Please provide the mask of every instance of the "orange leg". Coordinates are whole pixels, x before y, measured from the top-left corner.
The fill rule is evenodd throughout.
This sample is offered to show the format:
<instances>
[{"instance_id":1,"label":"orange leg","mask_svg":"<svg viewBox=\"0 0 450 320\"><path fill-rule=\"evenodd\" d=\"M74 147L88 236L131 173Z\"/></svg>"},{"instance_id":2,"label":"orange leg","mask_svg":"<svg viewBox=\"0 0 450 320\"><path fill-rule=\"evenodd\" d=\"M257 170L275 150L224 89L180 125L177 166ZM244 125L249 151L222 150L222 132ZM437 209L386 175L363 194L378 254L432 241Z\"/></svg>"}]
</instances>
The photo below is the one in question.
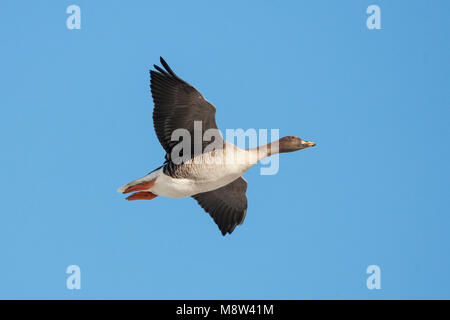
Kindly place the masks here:
<instances>
[{"instance_id":1,"label":"orange leg","mask_svg":"<svg viewBox=\"0 0 450 320\"><path fill-rule=\"evenodd\" d=\"M147 190L151 188L155 184L156 178L155 179L137 184L129 187L123 192L124 194L137 191Z\"/></svg>"},{"instance_id":2,"label":"orange leg","mask_svg":"<svg viewBox=\"0 0 450 320\"><path fill-rule=\"evenodd\" d=\"M130 201L133 200L149 200L153 199L158 196L152 193L147 191L148 192L143 191L145 192L137 192L127 197L126 199Z\"/></svg>"}]
</instances>

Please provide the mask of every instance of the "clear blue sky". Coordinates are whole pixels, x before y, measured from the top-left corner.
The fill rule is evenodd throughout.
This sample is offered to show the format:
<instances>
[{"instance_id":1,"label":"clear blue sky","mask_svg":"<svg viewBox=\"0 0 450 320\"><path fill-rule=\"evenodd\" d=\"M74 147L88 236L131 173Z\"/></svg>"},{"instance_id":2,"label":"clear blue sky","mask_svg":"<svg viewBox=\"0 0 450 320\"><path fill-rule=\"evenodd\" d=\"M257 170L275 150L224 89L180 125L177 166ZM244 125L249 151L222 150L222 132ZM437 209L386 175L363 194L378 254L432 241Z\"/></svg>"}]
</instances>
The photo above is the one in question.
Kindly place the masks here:
<instances>
[{"instance_id":1,"label":"clear blue sky","mask_svg":"<svg viewBox=\"0 0 450 320\"><path fill-rule=\"evenodd\" d=\"M0 251L0 298L89 298L211 299L218 298L331 299L450 298L450 199L449 195L450 39L449 1L308 1L273 3L261 1L139 1L0 1L1 66ZM296 135L317 143L317 147L282 156L278 175L261 177L258 166L247 172L249 208L245 222L230 236L222 237L212 219L191 199L156 198L150 201L127 202L116 191L117 187L154 169L162 163L164 153L154 134L148 70L163 55L179 75L197 87L217 108L217 122L221 128L279 128L281 135ZM82 290L66 290L66 267L73 264L81 266ZM381 266L381 291L366 289L366 267L373 264ZM372 4L380 5L382 29L369 31L366 26L366 8ZM66 8L73 3L81 7L81 30L66 29Z\"/></svg>"}]
</instances>

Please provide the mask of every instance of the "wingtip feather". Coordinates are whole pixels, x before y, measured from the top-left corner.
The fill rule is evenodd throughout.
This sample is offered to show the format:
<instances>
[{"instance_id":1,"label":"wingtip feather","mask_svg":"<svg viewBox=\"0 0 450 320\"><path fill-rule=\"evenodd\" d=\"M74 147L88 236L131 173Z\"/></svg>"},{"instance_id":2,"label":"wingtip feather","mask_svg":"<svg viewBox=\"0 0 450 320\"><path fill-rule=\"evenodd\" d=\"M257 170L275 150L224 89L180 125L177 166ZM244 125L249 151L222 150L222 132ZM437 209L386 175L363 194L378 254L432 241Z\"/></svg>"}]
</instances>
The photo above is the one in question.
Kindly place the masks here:
<instances>
[{"instance_id":1,"label":"wingtip feather","mask_svg":"<svg viewBox=\"0 0 450 320\"><path fill-rule=\"evenodd\" d=\"M162 57L160 57L160 61L163 66L169 74L175 77L177 77L176 75L167 63Z\"/></svg>"}]
</instances>

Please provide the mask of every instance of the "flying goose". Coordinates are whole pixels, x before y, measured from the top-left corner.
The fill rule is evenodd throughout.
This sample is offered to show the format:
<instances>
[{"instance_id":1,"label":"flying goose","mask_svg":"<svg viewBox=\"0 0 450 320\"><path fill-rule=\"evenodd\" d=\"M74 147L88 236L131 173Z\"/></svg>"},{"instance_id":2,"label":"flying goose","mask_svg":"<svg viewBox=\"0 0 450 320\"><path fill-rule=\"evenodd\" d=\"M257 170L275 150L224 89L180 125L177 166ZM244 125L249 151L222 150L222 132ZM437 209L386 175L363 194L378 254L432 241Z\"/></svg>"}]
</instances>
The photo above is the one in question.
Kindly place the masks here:
<instances>
[{"instance_id":1,"label":"flying goose","mask_svg":"<svg viewBox=\"0 0 450 320\"><path fill-rule=\"evenodd\" d=\"M246 194L247 182L241 175L260 160L273 154L292 152L312 146L316 143L306 141L294 136L287 136L264 146L248 149L242 149L224 140L220 134L215 119L216 107L206 100L199 91L176 75L161 56L160 61L164 69L154 64L155 70L150 70L150 87L154 103L153 122L158 140L166 152L165 161L163 165L141 178L133 181L119 188L118 192L126 194L133 192L126 200L151 200L159 195L174 198L193 197L205 211L209 213L221 231L222 235L231 234L236 226L243 223L247 209L247 199ZM180 129L194 138L190 142L183 139L176 140L172 139L172 135L176 129ZM214 139L203 139L196 145L195 140L195 134L201 134L201 138L208 132ZM183 141L187 147L181 150L177 149ZM216 147L212 150L207 148L213 141ZM200 130L196 128L196 124L201 124Z\"/></svg>"}]
</instances>

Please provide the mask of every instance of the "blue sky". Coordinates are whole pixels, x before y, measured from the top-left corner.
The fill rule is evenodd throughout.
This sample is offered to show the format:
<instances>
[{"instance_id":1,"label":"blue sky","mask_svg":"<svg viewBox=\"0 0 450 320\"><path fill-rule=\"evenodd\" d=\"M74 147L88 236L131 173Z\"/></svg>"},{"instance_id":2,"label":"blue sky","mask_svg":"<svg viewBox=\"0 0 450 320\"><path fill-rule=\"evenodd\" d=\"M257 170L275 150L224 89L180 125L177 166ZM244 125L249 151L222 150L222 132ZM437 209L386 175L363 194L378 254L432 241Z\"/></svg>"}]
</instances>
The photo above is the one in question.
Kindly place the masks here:
<instances>
[{"instance_id":1,"label":"blue sky","mask_svg":"<svg viewBox=\"0 0 450 320\"><path fill-rule=\"evenodd\" d=\"M0 226L0 298L124 299L387 299L450 298L449 207L450 27L448 1L286 1L282 4L257 1L131 1L0 1L0 30L2 42L0 83L1 91ZM160 197L150 201L127 202L115 189L161 165L164 154L153 130L148 70L162 55L180 76L197 87L216 106L219 128L277 128L281 135L296 135L317 143L317 147L281 156L279 174L261 177L258 166L247 172L249 208L245 222L230 236L222 237L211 218L191 199L171 199ZM81 7L81 30L66 29L66 8L73 3ZM75 264L81 267L81 290L66 289L66 267ZM381 290L366 289L366 268L373 264L381 267ZM380 5L382 30L368 30L366 8L372 4Z\"/></svg>"}]
</instances>

